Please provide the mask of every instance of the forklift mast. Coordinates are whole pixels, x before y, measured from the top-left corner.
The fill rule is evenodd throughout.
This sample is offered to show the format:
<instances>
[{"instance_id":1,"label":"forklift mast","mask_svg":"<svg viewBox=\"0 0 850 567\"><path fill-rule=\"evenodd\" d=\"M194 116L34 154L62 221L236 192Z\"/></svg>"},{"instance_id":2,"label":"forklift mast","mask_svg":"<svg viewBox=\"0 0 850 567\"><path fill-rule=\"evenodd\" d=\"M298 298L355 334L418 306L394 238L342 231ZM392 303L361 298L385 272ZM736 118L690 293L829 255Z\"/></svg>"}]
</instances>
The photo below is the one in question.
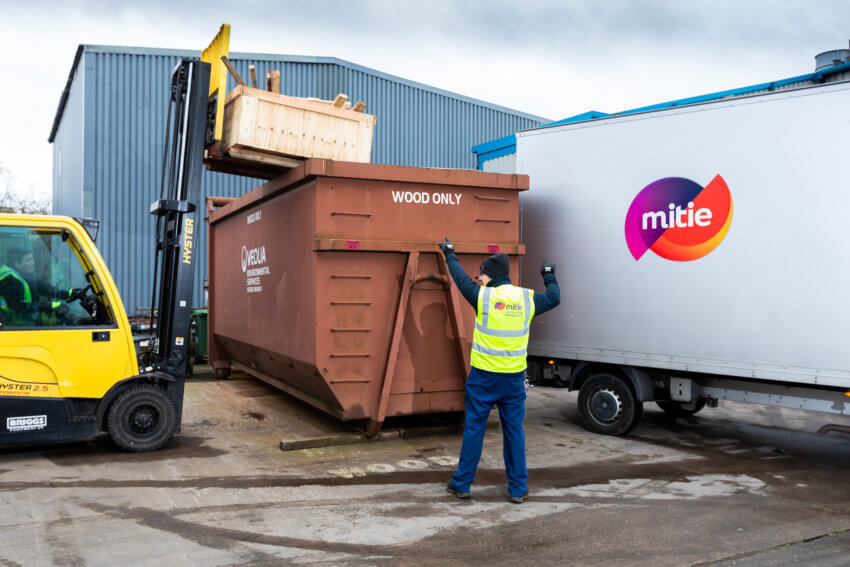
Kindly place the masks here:
<instances>
[{"instance_id":1,"label":"forklift mast","mask_svg":"<svg viewBox=\"0 0 850 567\"><path fill-rule=\"evenodd\" d=\"M156 216L156 241L152 296L151 328L156 330L153 348L139 361L143 372L168 374L174 381L172 386L178 406L182 406L182 388L189 355L191 314L198 233L198 209L205 145L212 134L208 133L210 65L197 59L183 59L175 67L172 74L169 109L166 123L160 198L151 204L150 213ZM154 328L154 314L157 318Z\"/></svg>"}]
</instances>

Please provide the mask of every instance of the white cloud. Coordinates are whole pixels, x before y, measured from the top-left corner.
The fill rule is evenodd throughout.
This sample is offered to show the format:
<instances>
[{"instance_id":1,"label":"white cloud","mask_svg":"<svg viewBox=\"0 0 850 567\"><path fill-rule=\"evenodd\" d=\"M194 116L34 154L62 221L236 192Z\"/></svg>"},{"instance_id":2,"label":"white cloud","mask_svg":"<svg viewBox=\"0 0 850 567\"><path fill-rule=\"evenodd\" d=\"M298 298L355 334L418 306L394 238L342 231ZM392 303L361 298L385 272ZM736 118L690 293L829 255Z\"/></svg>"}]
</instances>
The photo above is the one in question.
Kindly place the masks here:
<instances>
[{"instance_id":1,"label":"white cloud","mask_svg":"<svg viewBox=\"0 0 850 567\"><path fill-rule=\"evenodd\" d=\"M241 2L236 9L232 2L135 2L85 1L20 3L0 0L0 51L6 84L0 97L0 161L12 170L22 187L50 193L53 152L46 140L77 44L134 45L199 49L207 43L223 20L232 24L232 51L334 56L379 70L516 109L556 119L593 109L609 112L811 72L816 52L847 46L850 12L845 2L757 1L678 2L609 0L522 2L383 2Z\"/></svg>"}]
</instances>

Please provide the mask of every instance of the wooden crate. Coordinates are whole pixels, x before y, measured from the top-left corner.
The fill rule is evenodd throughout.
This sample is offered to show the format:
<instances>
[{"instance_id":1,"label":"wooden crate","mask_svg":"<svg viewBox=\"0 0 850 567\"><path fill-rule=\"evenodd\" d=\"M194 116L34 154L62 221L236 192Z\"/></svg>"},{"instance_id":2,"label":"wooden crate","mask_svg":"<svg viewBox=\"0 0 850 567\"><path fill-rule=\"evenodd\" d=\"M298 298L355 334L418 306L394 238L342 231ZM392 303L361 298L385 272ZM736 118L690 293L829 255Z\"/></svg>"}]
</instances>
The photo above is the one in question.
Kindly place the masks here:
<instances>
[{"instance_id":1,"label":"wooden crate","mask_svg":"<svg viewBox=\"0 0 850 567\"><path fill-rule=\"evenodd\" d=\"M317 158L366 163L370 162L375 116L334 106L321 102L279 94L245 86L238 86L226 97L222 139L218 150L227 158L238 160L244 166L252 162L261 167L291 168L300 164L302 159Z\"/></svg>"}]
</instances>

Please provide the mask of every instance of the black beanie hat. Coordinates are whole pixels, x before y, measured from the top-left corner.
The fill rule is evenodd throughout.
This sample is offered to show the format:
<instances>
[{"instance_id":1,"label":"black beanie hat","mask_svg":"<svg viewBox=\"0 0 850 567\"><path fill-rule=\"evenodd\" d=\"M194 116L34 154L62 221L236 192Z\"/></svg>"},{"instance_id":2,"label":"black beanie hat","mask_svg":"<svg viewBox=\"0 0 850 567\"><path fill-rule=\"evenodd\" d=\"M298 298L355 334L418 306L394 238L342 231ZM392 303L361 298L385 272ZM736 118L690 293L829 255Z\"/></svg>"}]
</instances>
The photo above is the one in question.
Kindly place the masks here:
<instances>
[{"instance_id":1,"label":"black beanie hat","mask_svg":"<svg viewBox=\"0 0 850 567\"><path fill-rule=\"evenodd\" d=\"M480 267L480 272L494 279L502 277L508 277L510 272L510 264L509 257L503 253L498 253L485 259Z\"/></svg>"}]
</instances>

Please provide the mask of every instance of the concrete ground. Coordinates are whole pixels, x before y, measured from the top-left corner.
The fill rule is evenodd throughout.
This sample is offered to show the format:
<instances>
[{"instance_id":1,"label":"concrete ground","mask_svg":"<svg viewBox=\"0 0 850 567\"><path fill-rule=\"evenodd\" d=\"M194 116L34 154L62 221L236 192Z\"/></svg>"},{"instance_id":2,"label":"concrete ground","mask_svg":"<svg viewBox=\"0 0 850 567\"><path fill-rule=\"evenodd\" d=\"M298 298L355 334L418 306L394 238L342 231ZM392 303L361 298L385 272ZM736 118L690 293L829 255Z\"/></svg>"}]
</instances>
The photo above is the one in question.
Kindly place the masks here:
<instances>
[{"instance_id":1,"label":"concrete ground","mask_svg":"<svg viewBox=\"0 0 850 567\"><path fill-rule=\"evenodd\" d=\"M521 506L506 502L499 428L490 428L472 500L459 501L443 491L460 448L460 435L453 433L290 452L279 451L279 440L346 430L344 426L252 379L216 381L206 377L188 382L183 432L163 451L139 455L116 452L109 440L0 452L0 566L29 565L453 565L503 564L520 565L844 565L850 562L850 436L814 433L826 422L850 424L850 419L766 407L727 403L688 419L672 420L648 403L643 423L627 438L591 435L579 426L574 394L544 386L530 390L526 424L532 497Z\"/></svg>"}]
</instances>

